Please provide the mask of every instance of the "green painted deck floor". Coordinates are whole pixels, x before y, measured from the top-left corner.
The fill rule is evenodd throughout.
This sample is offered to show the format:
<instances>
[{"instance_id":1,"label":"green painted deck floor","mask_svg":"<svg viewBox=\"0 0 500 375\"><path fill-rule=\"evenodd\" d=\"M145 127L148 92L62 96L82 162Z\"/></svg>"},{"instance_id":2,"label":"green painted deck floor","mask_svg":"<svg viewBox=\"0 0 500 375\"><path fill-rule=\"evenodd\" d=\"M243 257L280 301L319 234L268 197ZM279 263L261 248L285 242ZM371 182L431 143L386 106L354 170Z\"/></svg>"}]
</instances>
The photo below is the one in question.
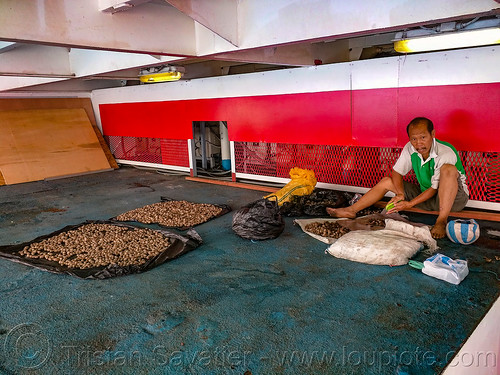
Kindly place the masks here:
<instances>
[{"instance_id":1,"label":"green painted deck floor","mask_svg":"<svg viewBox=\"0 0 500 375\"><path fill-rule=\"evenodd\" d=\"M54 274L0 258L0 374L404 374L433 374L441 372L474 329L499 295L500 285L492 271L498 273L498 241L487 236L488 228L498 230L498 223L481 222L481 238L471 246L460 246L439 239L440 251L451 257L468 259L471 274L458 286L429 277L407 266L395 267L366 265L335 258L325 253L326 245L305 234L287 217L285 231L275 240L254 242L240 238L231 231L232 212L195 228L205 242L192 252L144 273L103 280L85 280L66 275ZM122 168L114 171L64 179L0 187L0 245L24 242L71 224L110 218L128 210L160 201L160 196L206 203L228 204L234 210L261 197L262 192L187 181L181 176L167 175L131 168ZM432 217L413 215L411 220L430 221Z\"/></svg>"}]
</instances>

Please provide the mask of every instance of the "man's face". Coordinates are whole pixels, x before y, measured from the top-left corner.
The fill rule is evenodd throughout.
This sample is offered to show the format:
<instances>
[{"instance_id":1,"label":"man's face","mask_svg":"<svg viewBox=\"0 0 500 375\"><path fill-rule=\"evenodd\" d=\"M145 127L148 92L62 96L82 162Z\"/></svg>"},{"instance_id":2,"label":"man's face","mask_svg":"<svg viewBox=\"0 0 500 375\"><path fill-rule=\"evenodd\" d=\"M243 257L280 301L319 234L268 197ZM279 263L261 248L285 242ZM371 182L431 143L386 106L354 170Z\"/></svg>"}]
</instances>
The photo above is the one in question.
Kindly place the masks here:
<instances>
[{"instance_id":1,"label":"man's face","mask_svg":"<svg viewBox=\"0 0 500 375\"><path fill-rule=\"evenodd\" d=\"M435 133L434 129L430 134L425 123L421 123L409 127L409 134L410 142L415 149L421 154L424 160L428 158L434 138Z\"/></svg>"}]
</instances>

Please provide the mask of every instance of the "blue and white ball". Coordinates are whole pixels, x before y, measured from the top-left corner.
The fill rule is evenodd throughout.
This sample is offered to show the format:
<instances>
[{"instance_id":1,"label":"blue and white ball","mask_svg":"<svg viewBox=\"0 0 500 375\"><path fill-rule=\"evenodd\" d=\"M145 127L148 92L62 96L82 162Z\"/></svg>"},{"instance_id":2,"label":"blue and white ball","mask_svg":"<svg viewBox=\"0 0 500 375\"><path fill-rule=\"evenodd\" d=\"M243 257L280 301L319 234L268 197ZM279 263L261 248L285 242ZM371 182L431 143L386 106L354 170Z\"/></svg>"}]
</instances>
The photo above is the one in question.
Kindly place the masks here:
<instances>
[{"instance_id":1,"label":"blue and white ball","mask_svg":"<svg viewBox=\"0 0 500 375\"><path fill-rule=\"evenodd\" d=\"M447 223L446 230L447 235L450 240L455 243L467 245L473 243L479 238L480 232L479 226L477 222L473 219L465 220L452 220Z\"/></svg>"}]
</instances>

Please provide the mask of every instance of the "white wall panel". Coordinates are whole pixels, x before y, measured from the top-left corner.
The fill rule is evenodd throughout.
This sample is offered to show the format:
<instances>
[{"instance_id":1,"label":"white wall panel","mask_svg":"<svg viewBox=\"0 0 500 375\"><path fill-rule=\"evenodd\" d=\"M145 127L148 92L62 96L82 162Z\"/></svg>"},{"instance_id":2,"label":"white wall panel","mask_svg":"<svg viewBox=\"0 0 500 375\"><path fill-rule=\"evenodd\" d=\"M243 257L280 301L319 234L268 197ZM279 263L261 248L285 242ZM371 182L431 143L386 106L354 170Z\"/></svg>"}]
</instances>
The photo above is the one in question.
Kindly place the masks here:
<instances>
[{"instance_id":1,"label":"white wall panel","mask_svg":"<svg viewBox=\"0 0 500 375\"><path fill-rule=\"evenodd\" d=\"M474 48L442 52L438 52L423 54L413 54L399 57L400 63L400 76L399 81L400 87L428 86L500 82L500 46L489 46L487 47Z\"/></svg>"},{"instance_id":2,"label":"white wall panel","mask_svg":"<svg viewBox=\"0 0 500 375\"><path fill-rule=\"evenodd\" d=\"M234 75L165 83L96 90L92 95L94 103L121 103L143 101L158 101L269 95L346 90L351 89L351 79L353 89L364 89L477 83L500 82L500 47L482 47L471 49L411 55L318 66L239 75Z\"/></svg>"},{"instance_id":3,"label":"white wall panel","mask_svg":"<svg viewBox=\"0 0 500 375\"><path fill-rule=\"evenodd\" d=\"M389 88L398 87L398 76L399 62L398 57L392 57L388 58L384 58L371 60L362 60L351 63L352 75L352 89L355 90L379 88Z\"/></svg>"},{"instance_id":4,"label":"white wall panel","mask_svg":"<svg viewBox=\"0 0 500 375\"><path fill-rule=\"evenodd\" d=\"M100 103L121 103L141 101L157 101L231 97L269 95L346 90L350 90L350 67L348 63L282 70L267 72L225 76L174 82L98 90L93 92L93 101Z\"/></svg>"}]
</instances>

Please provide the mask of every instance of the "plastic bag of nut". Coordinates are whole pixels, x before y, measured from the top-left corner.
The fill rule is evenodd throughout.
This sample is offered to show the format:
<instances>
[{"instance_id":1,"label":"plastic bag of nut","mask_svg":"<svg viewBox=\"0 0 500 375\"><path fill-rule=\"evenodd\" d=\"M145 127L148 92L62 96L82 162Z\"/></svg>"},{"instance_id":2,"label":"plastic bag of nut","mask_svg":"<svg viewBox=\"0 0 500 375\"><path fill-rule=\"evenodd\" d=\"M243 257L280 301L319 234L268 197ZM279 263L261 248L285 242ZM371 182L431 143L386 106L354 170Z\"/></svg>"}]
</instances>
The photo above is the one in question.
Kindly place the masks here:
<instances>
[{"instance_id":1,"label":"plastic bag of nut","mask_svg":"<svg viewBox=\"0 0 500 375\"><path fill-rule=\"evenodd\" d=\"M329 218L325 219L318 218L316 219L296 219L293 221L294 225L299 225L302 230L309 235L314 238L322 242L329 244L333 243L340 237L351 230L341 225L346 219Z\"/></svg>"},{"instance_id":2,"label":"plastic bag of nut","mask_svg":"<svg viewBox=\"0 0 500 375\"><path fill-rule=\"evenodd\" d=\"M230 207L226 205L220 205L200 203L195 203L182 200L176 200L161 196L161 202L151 204L128 211L113 218L110 220L124 222L138 222L146 224L156 224L162 227L169 228L175 228L181 230L185 230L213 219L221 216L231 211Z\"/></svg>"},{"instance_id":3,"label":"plastic bag of nut","mask_svg":"<svg viewBox=\"0 0 500 375\"><path fill-rule=\"evenodd\" d=\"M264 240L277 238L283 232L285 225L284 220L280 212L277 200L267 199L263 198L246 205L233 213L232 227L233 231L239 236L246 239L255 240Z\"/></svg>"},{"instance_id":4,"label":"plastic bag of nut","mask_svg":"<svg viewBox=\"0 0 500 375\"><path fill-rule=\"evenodd\" d=\"M0 257L16 262L52 272L67 274L86 279L103 279L136 273L144 272L170 260L174 259L198 247L202 242L201 237L192 228L184 236L165 230L153 230L146 228L140 228L124 223L116 223L109 221L88 221L80 224L67 226L47 235L41 236L31 241L14 245L0 246Z\"/></svg>"},{"instance_id":5,"label":"plastic bag of nut","mask_svg":"<svg viewBox=\"0 0 500 375\"><path fill-rule=\"evenodd\" d=\"M304 232L321 241L328 244L332 244L339 238L351 231L361 230L370 231L375 231L384 229L386 225L385 219L390 219L407 223L417 227L425 225L417 223L410 222L397 213L388 215L389 214L374 213L353 219L340 218L342 219L332 218L302 219L295 219L293 223L299 226Z\"/></svg>"}]
</instances>

